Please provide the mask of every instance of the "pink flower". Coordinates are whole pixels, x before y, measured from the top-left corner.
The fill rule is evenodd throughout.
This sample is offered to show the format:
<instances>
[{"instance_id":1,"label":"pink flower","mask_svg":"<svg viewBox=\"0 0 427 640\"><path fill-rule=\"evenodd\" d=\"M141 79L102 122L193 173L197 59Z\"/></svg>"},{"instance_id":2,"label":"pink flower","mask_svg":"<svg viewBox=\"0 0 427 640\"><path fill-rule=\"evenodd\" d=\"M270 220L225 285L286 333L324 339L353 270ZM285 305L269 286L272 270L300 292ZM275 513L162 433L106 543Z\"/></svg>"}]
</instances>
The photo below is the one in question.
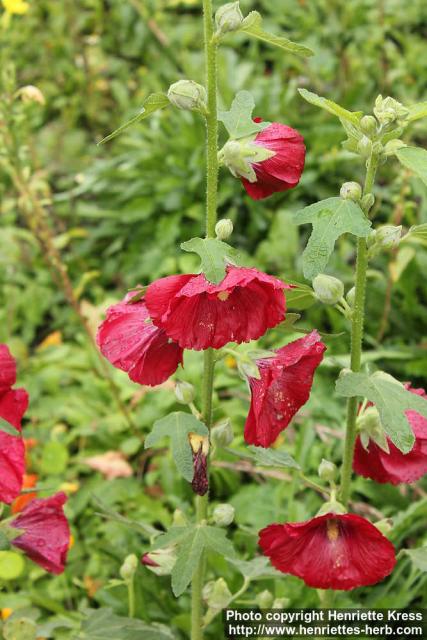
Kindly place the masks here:
<instances>
[{"instance_id":1,"label":"pink flower","mask_svg":"<svg viewBox=\"0 0 427 640\"><path fill-rule=\"evenodd\" d=\"M308 401L315 371L322 359L326 348L316 330L306 336L292 342L277 350L274 357L263 359L257 361L261 379L249 378L251 393L251 404L249 413L246 421L244 434L246 443L258 446L269 447L287 426L295 414Z\"/></svg>"},{"instance_id":2,"label":"pink flower","mask_svg":"<svg viewBox=\"0 0 427 640\"><path fill-rule=\"evenodd\" d=\"M22 550L28 557L47 571L54 574L60 574L64 571L68 551L70 544L70 529L62 507L68 499L62 492L45 499L35 499L12 521L11 526L24 532L12 541L12 545Z\"/></svg>"},{"instance_id":3,"label":"pink flower","mask_svg":"<svg viewBox=\"0 0 427 640\"><path fill-rule=\"evenodd\" d=\"M244 188L251 197L256 200L266 198L274 193L288 190L294 188L298 183L304 168L305 160L305 147L303 138L299 132L288 126L274 122L257 134L252 143L275 153L274 155L260 162L256 162L251 165L256 175L256 181L252 182L245 178L241 177ZM254 120L260 122L260 117Z\"/></svg>"},{"instance_id":4,"label":"pink flower","mask_svg":"<svg viewBox=\"0 0 427 640\"><path fill-rule=\"evenodd\" d=\"M107 311L107 318L99 327L97 335L97 343L103 355L116 367L128 373L130 379L140 384L152 386L158 385L166 381L176 370L183 359L183 351L176 343L169 339L165 332L152 323L144 300L133 303L127 301L135 294L129 294L123 301L110 307Z\"/></svg>"},{"instance_id":5,"label":"pink flower","mask_svg":"<svg viewBox=\"0 0 427 640\"><path fill-rule=\"evenodd\" d=\"M285 301L284 290L291 287L278 279L254 269L230 266L222 283L212 284L202 275L190 274L169 276L153 282L147 289L146 298L147 307L154 324L164 330L168 336L183 348L202 350L209 348L219 349L229 342L241 343L259 338L270 328L275 326L285 319Z\"/></svg>"}]
</instances>

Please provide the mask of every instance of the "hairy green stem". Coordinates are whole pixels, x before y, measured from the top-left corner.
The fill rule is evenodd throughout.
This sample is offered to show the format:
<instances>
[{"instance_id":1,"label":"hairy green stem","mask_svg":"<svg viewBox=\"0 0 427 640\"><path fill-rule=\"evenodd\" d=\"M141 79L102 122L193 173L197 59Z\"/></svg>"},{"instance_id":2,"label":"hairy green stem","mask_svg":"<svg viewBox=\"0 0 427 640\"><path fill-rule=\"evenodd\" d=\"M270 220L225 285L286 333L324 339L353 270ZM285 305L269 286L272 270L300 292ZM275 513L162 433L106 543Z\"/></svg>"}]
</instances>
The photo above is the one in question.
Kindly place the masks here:
<instances>
[{"instance_id":1,"label":"hairy green stem","mask_svg":"<svg viewBox=\"0 0 427 640\"><path fill-rule=\"evenodd\" d=\"M364 328L366 283L368 262L368 252L365 238L358 238L357 245L357 254L355 284L355 301L352 315L351 338L351 358L350 365L353 372L360 372L361 365L363 332ZM347 410L347 416L343 463L341 473L341 481L340 498L345 506L350 500L352 468L356 435L356 427L358 400L355 396L348 399ZM363 193L364 197L372 192L378 164L378 156L372 153L367 164L367 169ZM364 206L365 215L369 213L370 206Z\"/></svg>"},{"instance_id":2,"label":"hairy green stem","mask_svg":"<svg viewBox=\"0 0 427 640\"><path fill-rule=\"evenodd\" d=\"M217 218L218 154L217 90L217 45L214 39L214 27L212 7L212 0L203 0L204 37L205 51L207 102L206 125L206 163L207 167L206 208L206 237L214 237ZM203 553L192 579L191 634L192 640L203 640L202 592L205 570L205 559ZM213 382L215 361L213 349L209 349L204 352L204 366L202 388L202 418L210 430L212 422L212 408ZM206 520L208 508L208 493L204 496L196 496L196 521L200 523Z\"/></svg>"}]
</instances>

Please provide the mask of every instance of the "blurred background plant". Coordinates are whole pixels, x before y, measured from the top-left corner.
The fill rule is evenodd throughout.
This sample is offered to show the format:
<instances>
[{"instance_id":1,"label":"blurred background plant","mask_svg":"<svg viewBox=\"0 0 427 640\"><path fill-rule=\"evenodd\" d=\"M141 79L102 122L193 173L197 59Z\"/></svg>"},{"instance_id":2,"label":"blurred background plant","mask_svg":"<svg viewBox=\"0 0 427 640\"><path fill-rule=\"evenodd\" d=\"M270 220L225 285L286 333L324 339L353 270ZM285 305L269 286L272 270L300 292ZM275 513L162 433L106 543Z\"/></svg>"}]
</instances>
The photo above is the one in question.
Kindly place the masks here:
<instances>
[{"instance_id":1,"label":"blurred background plant","mask_svg":"<svg viewBox=\"0 0 427 640\"><path fill-rule=\"evenodd\" d=\"M38 487L68 491L74 540L67 572L54 580L32 565L0 573L2 618L24 615L37 621L37 636L62 640L72 638L84 607L108 606L118 615L128 614L127 586L116 579L127 554L143 555L152 533L150 526L167 527L191 505L191 490L177 478L168 455L143 449L143 437L154 421L177 405L171 382L154 391L131 384L125 374L108 368L107 378L87 338L103 318L103 310L128 288L164 275L197 267L192 255L177 252L178 243L198 233L203 215L204 182L203 127L196 115L163 110L101 148L95 143L138 111L145 97L184 76L203 82L200 9L196 0L85 0L81 2L38 0L19 12L4 0L0 36L2 78L0 122L0 342L7 342L19 360L22 382L31 393L30 418L25 427L31 473L38 475ZM315 57L300 60L240 35L221 48L220 100L227 109L236 91L244 88L254 93L258 116L287 123L303 132L309 154L300 187L259 204L248 198L225 170L221 175L219 216L233 219L235 242L251 263L288 281L302 282L301 255L307 229L292 226L291 213L309 203L337 194L343 181L361 179L350 166L353 156L341 146L343 136L339 123L302 101L296 89L303 86L353 109L369 111L378 93L395 97L407 106L426 98L427 86L424 70L427 5L421 0L404 5L398 0L271 0L241 1L242 12L260 8L269 27L316 50ZM398 379L426 387L427 350L427 246L422 237L376 257L370 268L365 362L372 368L383 366ZM335 436L343 431L343 404L331 394L332 380L347 362L347 321L333 308L320 304L302 286L289 295L290 312L301 314L298 329L314 326L327 334L328 351L308 403L281 440L314 481L320 461L341 459ZM235 509L233 540L242 557L252 558L256 550L256 531L271 521L311 517L320 503L311 492L304 495L289 471L263 467L223 451L212 468L213 503L230 502ZM353 511L363 508L356 496L372 505L366 515L374 520L399 511L391 535L393 542L423 543L427 507L426 482L402 489L357 478ZM427 186L392 162L381 172L376 205L380 222L408 227L427 222ZM171 622L177 633L188 631L188 603L184 596L178 603L170 593L168 577L157 576L141 564L135 575L136 612L146 621ZM376 587L355 592L352 601L369 606L426 606L425 576L405 556L392 577ZM214 416L217 421L230 417L235 435L233 449L240 449L248 396L231 355L218 370L216 393L221 397L223 414ZM256 570L241 601L253 605L266 592L292 606L317 605L308 589L292 577L276 579ZM43 227L61 264L53 264L10 167L15 167L43 213ZM351 238L343 238L327 271L350 288L354 247ZM210 578L222 577L234 593L250 569L218 560ZM421 147L427 144L427 120L421 120L412 126L411 139ZM276 329L259 345L264 348L280 345L293 334ZM185 363L185 379L198 384L196 360L189 353ZM137 520L142 526L127 530L114 513ZM4 137L13 134L14 158L6 149ZM220 617L210 625L212 639L219 636ZM350 603L345 593L336 600L339 607ZM64 289L64 272L72 291Z\"/></svg>"}]
</instances>

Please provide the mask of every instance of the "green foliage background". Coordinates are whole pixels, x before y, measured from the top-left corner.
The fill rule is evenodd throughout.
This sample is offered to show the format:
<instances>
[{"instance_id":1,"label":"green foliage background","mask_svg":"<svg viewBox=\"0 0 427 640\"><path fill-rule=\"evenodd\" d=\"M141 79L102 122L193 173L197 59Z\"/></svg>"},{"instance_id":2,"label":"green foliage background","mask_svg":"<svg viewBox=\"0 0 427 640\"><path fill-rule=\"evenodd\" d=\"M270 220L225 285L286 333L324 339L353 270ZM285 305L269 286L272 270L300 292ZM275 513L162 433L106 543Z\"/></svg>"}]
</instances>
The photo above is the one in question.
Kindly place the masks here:
<instances>
[{"instance_id":1,"label":"green foliage background","mask_svg":"<svg viewBox=\"0 0 427 640\"><path fill-rule=\"evenodd\" d=\"M19 86L35 84L46 96L46 106L30 109L32 135L30 145L34 172L46 194L50 224L90 324L96 327L106 306L123 296L127 288L172 273L197 268L194 256L179 251L179 243L200 234L204 213L204 126L197 116L167 108L103 147L95 146L100 139L138 111L144 98L184 76L203 83L200 7L196 0L89 0L73 1L37 0L27 15L15 18L0 42L16 67ZM140 389L119 371L112 372L138 428L133 434L118 411L78 322L53 279L36 240L25 226L14 190L0 167L0 341L8 343L19 360L19 382L30 391L31 401L25 433L39 442L31 455L32 467L50 493L66 482L80 485L70 497L68 510L75 540L66 574L54 579L29 562L22 577L4 584L0 606L39 620L38 636L63 640L74 637L79 612L88 607L111 606L117 615L127 615L126 589L109 585L128 552L141 556L149 546L148 536L100 516L94 496L110 508L140 522L167 528L175 508L191 515L192 490L177 475L167 450L144 452L142 440L156 419L177 408L172 388ZM237 181L225 171L220 176L220 217L230 217L235 225L234 242L250 264L289 280L302 281L301 254L309 228L291 225L292 212L319 199L337 195L342 181L363 179L363 164L340 146L345 137L338 121L302 101L296 89L303 86L353 109L370 113L376 94L390 95L408 105L426 98L425 47L427 4L422 0L403 3L399 0L241 0L242 11L261 10L268 29L309 45L317 54L306 61L239 36L230 37L220 53L220 106L227 109L236 91L244 88L254 93L258 116L288 124L303 132L308 150L306 169L299 188L259 203L250 201ZM375 259L370 267L365 361L372 370L379 366L402 380L425 387L427 328L427 247L420 245ZM339 369L348 363L348 324L334 309L290 300L290 311L303 314L298 326L327 332L328 351L313 388L312 397L286 432L281 447L293 454L313 480L321 457L341 461L344 405L331 391ZM310 518L321 505L319 496L292 481L238 471L235 457L222 452L212 472L212 503L228 501L236 507L236 524L230 534L241 558L251 559L256 552L256 531L270 522ZM397 488L356 478L353 509L373 520L393 516L392 541L399 546L418 546L426 542L427 484ZM427 187L393 162L380 170L376 209L378 222L411 225L427 222ZM394 606L427 606L426 577L404 557L391 577L375 587L337 596L337 605ZM175 601L168 577L157 577L141 566L137 578L137 609L139 618L171 625L184 638L189 626L189 595ZM215 420L230 416L236 436L233 446L244 451L242 433L248 406L247 390L233 367L220 365L217 372ZM317 594L292 577L255 581L243 599L249 604L265 588L297 607L317 605ZM116 449L129 457L134 476L108 481L84 464L87 457ZM352 286L354 241L349 237L341 239L327 271ZM233 592L240 588L242 577L230 563L213 556L208 567L210 578L223 576ZM201 355L189 353L182 376L198 385ZM272 330L259 344L263 347L279 346L295 335ZM420 146L427 146L427 120L412 126L411 138ZM59 331L62 343L45 346L43 340ZM221 622L210 626L209 638L221 637Z\"/></svg>"}]
</instances>

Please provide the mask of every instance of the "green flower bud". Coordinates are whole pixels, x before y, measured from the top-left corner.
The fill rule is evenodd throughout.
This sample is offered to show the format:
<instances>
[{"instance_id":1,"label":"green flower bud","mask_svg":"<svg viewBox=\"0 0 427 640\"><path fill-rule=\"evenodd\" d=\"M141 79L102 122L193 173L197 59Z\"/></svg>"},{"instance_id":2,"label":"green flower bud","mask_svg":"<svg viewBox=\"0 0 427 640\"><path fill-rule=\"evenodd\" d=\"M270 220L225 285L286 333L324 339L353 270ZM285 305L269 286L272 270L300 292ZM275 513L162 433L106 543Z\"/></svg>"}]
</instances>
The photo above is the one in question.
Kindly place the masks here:
<instances>
[{"instance_id":1,"label":"green flower bud","mask_svg":"<svg viewBox=\"0 0 427 640\"><path fill-rule=\"evenodd\" d=\"M215 230L216 235L217 239L223 241L228 239L231 235L233 231L233 222L229 219L221 219L216 223Z\"/></svg>"},{"instance_id":2,"label":"green flower bud","mask_svg":"<svg viewBox=\"0 0 427 640\"><path fill-rule=\"evenodd\" d=\"M175 564L176 560L175 547L167 547L149 552L143 556L141 561L146 567L148 569L158 576L165 576L170 575Z\"/></svg>"},{"instance_id":3,"label":"green flower bud","mask_svg":"<svg viewBox=\"0 0 427 640\"><path fill-rule=\"evenodd\" d=\"M376 99L373 112L381 125L388 125L394 122L404 123L407 119L409 115L409 109L405 107L399 102L393 98L389 97L383 98L380 94Z\"/></svg>"},{"instance_id":4,"label":"green flower bud","mask_svg":"<svg viewBox=\"0 0 427 640\"><path fill-rule=\"evenodd\" d=\"M223 578L219 578L218 580L208 582L203 589L202 595L208 607L213 609L220 610L228 606L231 600L232 596L227 584Z\"/></svg>"},{"instance_id":5,"label":"green flower bud","mask_svg":"<svg viewBox=\"0 0 427 640\"><path fill-rule=\"evenodd\" d=\"M225 4L218 9L215 15L215 21L217 29L216 35L222 35L226 33L235 31L239 29L242 23L244 18L239 5L239 1Z\"/></svg>"},{"instance_id":6,"label":"green flower bud","mask_svg":"<svg viewBox=\"0 0 427 640\"><path fill-rule=\"evenodd\" d=\"M216 525L221 526L228 526L233 522L235 514L235 510L233 506L229 504L220 504L215 507L213 513L213 518Z\"/></svg>"},{"instance_id":7,"label":"green flower bud","mask_svg":"<svg viewBox=\"0 0 427 640\"><path fill-rule=\"evenodd\" d=\"M377 129L377 121L374 117L369 115L366 115L361 118L360 123L360 127L363 133L370 138L376 133Z\"/></svg>"},{"instance_id":8,"label":"green flower bud","mask_svg":"<svg viewBox=\"0 0 427 640\"><path fill-rule=\"evenodd\" d=\"M347 182L342 185L340 192L340 198L356 201L356 202L360 200L362 196L362 187L356 182Z\"/></svg>"},{"instance_id":9,"label":"green flower bud","mask_svg":"<svg viewBox=\"0 0 427 640\"><path fill-rule=\"evenodd\" d=\"M384 152L386 156L395 155L396 151L406 146L404 142L400 139L395 139L388 142L387 142L384 148Z\"/></svg>"},{"instance_id":10,"label":"green flower bud","mask_svg":"<svg viewBox=\"0 0 427 640\"><path fill-rule=\"evenodd\" d=\"M123 580L127 582L132 581L138 566L138 559L135 554L131 554L126 557L123 564L120 569L120 575Z\"/></svg>"},{"instance_id":11,"label":"green flower bud","mask_svg":"<svg viewBox=\"0 0 427 640\"><path fill-rule=\"evenodd\" d=\"M222 447L226 447L230 445L233 441L234 435L230 419L225 419L220 422L214 425L211 431L211 442L216 446Z\"/></svg>"},{"instance_id":12,"label":"green flower bud","mask_svg":"<svg viewBox=\"0 0 427 640\"><path fill-rule=\"evenodd\" d=\"M371 193L364 195L361 201L361 205L364 210L366 211L370 211L375 201L375 196Z\"/></svg>"},{"instance_id":13,"label":"green flower bud","mask_svg":"<svg viewBox=\"0 0 427 640\"><path fill-rule=\"evenodd\" d=\"M256 602L260 609L270 609L272 606L274 601L274 597L272 593L268 590L263 590L263 591L256 595Z\"/></svg>"},{"instance_id":14,"label":"green flower bud","mask_svg":"<svg viewBox=\"0 0 427 640\"><path fill-rule=\"evenodd\" d=\"M375 235L375 240L376 244L382 248L389 249L397 246L400 242L402 230L402 226L384 225L376 230Z\"/></svg>"},{"instance_id":15,"label":"green flower bud","mask_svg":"<svg viewBox=\"0 0 427 640\"><path fill-rule=\"evenodd\" d=\"M372 143L370 139L365 135L364 134L358 143L357 148L358 153L363 157L367 159L370 155L372 150Z\"/></svg>"},{"instance_id":16,"label":"green flower bud","mask_svg":"<svg viewBox=\"0 0 427 640\"><path fill-rule=\"evenodd\" d=\"M360 434L361 442L362 446L367 450L369 449L369 442L371 440L387 453L389 453L389 447L387 437L381 423L379 413L375 406L369 406L358 416L356 424L358 430Z\"/></svg>"},{"instance_id":17,"label":"green flower bud","mask_svg":"<svg viewBox=\"0 0 427 640\"><path fill-rule=\"evenodd\" d=\"M325 304L333 305L340 301L344 294L344 285L340 280L334 277L323 274L320 274L315 277L312 283L315 296L319 301Z\"/></svg>"},{"instance_id":18,"label":"green flower bud","mask_svg":"<svg viewBox=\"0 0 427 640\"><path fill-rule=\"evenodd\" d=\"M355 287L352 287L348 292L346 295L346 299L348 303L351 307L354 307L355 301L355 295L356 291Z\"/></svg>"},{"instance_id":19,"label":"green flower bud","mask_svg":"<svg viewBox=\"0 0 427 640\"><path fill-rule=\"evenodd\" d=\"M185 381L179 381L179 379L176 383L174 391L175 391L175 396L178 402L182 404L187 405L193 402L194 398L194 389L193 385Z\"/></svg>"},{"instance_id":20,"label":"green flower bud","mask_svg":"<svg viewBox=\"0 0 427 640\"><path fill-rule=\"evenodd\" d=\"M288 607L290 603L290 599L284 597L282 598L277 598L274 600L271 608L274 609L283 609Z\"/></svg>"},{"instance_id":21,"label":"green flower bud","mask_svg":"<svg viewBox=\"0 0 427 640\"><path fill-rule=\"evenodd\" d=\"M206 110L207 95L204 87L194 81L185 79L174 83L170 87L167 95L170 102L179 109L188 110Z\"/></svg>"},{"instance_id":22,"label":"green flower bud","mask_svg":"<svg viewBox=\"0 0 427 640\"><path fill-rule=\"evenodd\" d=\"M318 474L321 479L327 482L334 482L336 477L337 469L336 465L328 460L322 459L322 460L318 468Z\"/></svg>"}]
</instances>

